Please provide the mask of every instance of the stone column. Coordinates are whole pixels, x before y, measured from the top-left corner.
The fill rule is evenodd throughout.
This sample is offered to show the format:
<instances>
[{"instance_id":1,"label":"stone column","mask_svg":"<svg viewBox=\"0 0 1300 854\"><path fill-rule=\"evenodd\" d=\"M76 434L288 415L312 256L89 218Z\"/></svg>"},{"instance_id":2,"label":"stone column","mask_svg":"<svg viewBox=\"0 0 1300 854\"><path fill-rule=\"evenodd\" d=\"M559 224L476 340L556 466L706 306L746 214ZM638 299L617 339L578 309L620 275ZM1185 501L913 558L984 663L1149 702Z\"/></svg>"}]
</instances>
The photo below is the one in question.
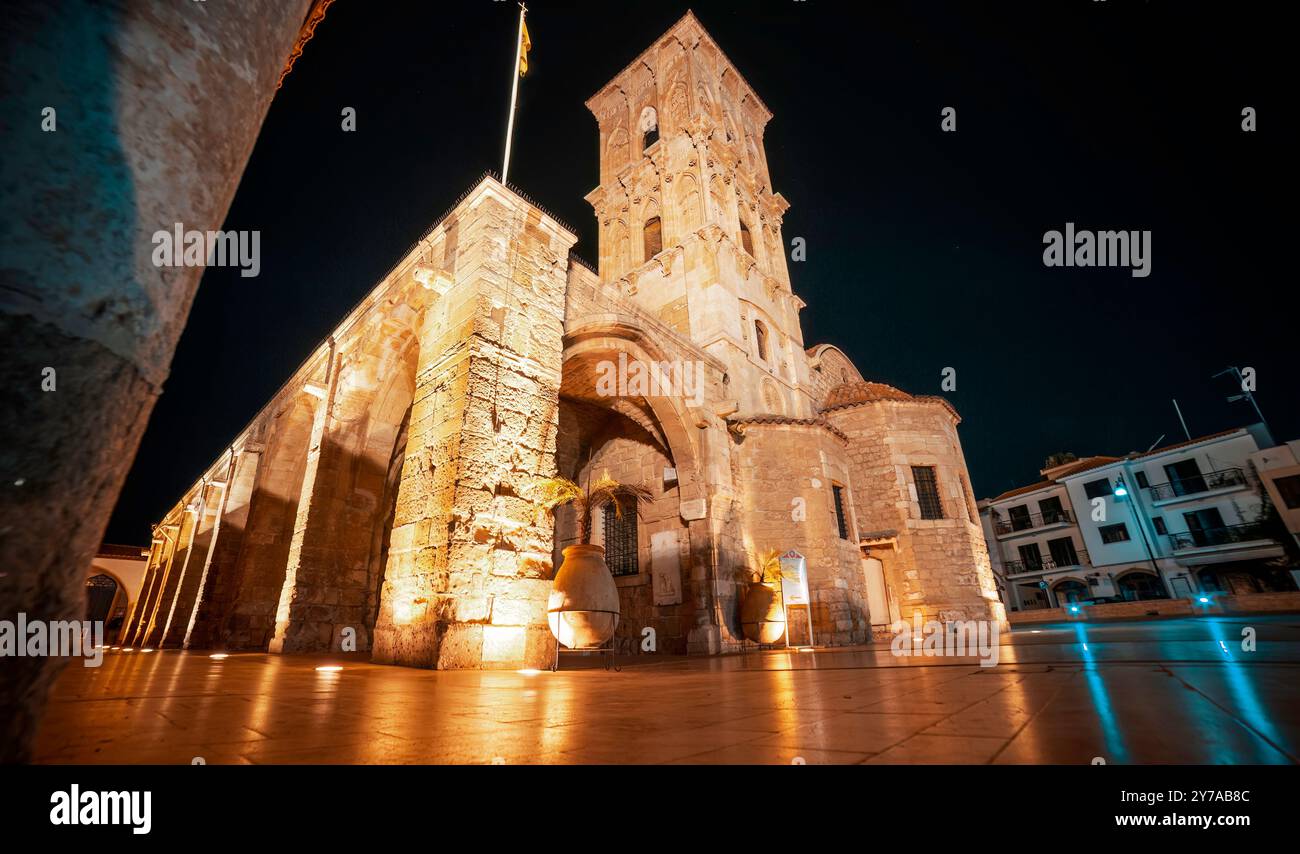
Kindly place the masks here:
<instances>
[{"instance_id":1,"label":"stone column","mask_svg":"<svg viewBox=\"0 0 1300 854\"><path fill-rule=\"evenodd\" d=\"M191 611L186 615L183 644L185 648L206 648L216 643L227 600L223 592L232 586L234 574L248 522L250 504L264 446L258 444L246 444L236 455L232 476L226 490L220 517L213 533L214 540L208 554L200 577Z\"/></svg>"},{"instance_id":2,"label":"stone column","mask_svg":"<svg viewBox=\"0 0 1300 854\"><path fill-rule=\"evenodd\" d=\"M552 522L531 499L533 483L554 473L568 252L577 238L531 204L488 177L473 190L440 227L457 229L456 249L444 295L425 311L414 401L373 649L374 661L440 668L544 667L555 651L544 613L551 575Z\"/></svg>"},{"instance_id":3,"label":"stone column","mask_svg":"<svg viewBox=\"0 0 1300 854\"><path fill-rule=\"evenodd\" d=\"M337 368L332 365L330 389L319 391L324 400L316 409L307 451L307 459L289 547L284 578L276 611L274 629L268 645L271 653L321 651L329 648L332 627L326 615L312 612L312 607L325 605L339 594L331 588L325 576L330 575L320 563L328 557L311 549L313 541L329 535L319 517L333 496L325 493L332 484L330 476L338 465L346 465L340 454L325 452L325 473L321 477L322 448L326 427L329 421ZM369 538L367 529L362 535Z\"/></svg>"},{"instance_id":4,"label":"stone column","mask_svg":"<svg viewBox=\"0 0 1300 854\"><path fill-rule=\"evenodd\" d=\"M162 585L176 552L180 530L180 524L161 524L155 529L162 534L163 541L160 551L159 560L142 591L135 621L130 633L124 639L124 645L137 646L141 644L145 634Z\"/></svg>"},{"instance_id":5,"label":"stone column","mask_svg":"<svg viewBox=\"0 0 1300 854\"><path fill-rule=\"evenodd\" d=\"M186 229L219 229L309 6L309 0L248 0L239 3L71 2L60 4L26 0L6 10L4 50L0 52L0 113L8 117L5 156L0 162L6 246L0 276L0 338L6 342L0 386L13 391L13 403L0 408L0 565L15 569L0 577L0 617L63 621L84 617L84 580L164 379L202 271L199 267L161 268L153 264L151 235L181 222ZM0 762L26 759L49 686L65 659L16 658L0 670Z\"/></svg>"},{"instance_id":6,"label":"stone column","mask_svg":"<svg viewBox=\"0 0 1300 854\"><path fill-rule=\"evenodd\" d=\"M175 586L175 593L170 602L158 643L159 648L179 647L183 640L199 585L200 578L206 565L219 523L227 485L223 482L211 483L203 485L199 514L189 555Z\"/></svg>"},{"instance_id":7,"label":"stone column","mask_svg":"<svg viewBox=\"0 0 1300 854\"><path fill-rule=\"evenodd\" d=\"M117 638L123 645L133 635L143 610L143 605L149 586L153 583L165 540L156 536L151 541L150 553L142 580L141 587L136 599L131 605L130 610L119 631Z\"/></svg>"},{"instance_id":8,"label":"stone column","mask_svg":"<svg viewBox=\"0 0 1300 854\"><path fill-rule=\"evenodd\" d=\"M176 546L165 573L161 575L152 604L146 616L146 621L140 643L144 647L155 647L159 641L169 615L179 581L183 575L191 554L197 527L197 508L191 510L188 506L182 510Z\"/></svg>"},{"instance_id":9,"label":"stone column","mask_svg":"<svg viewBox=\"0 0 1300 854\"><path fill-rule=\"evenodd\" d=\"M315 449L319 443L324 393L316 383L308 382L288 395L268 439L266 452L260 463L243 543L230 582L222 591L224 601L216 645L231 649L268 649L274 631L303 498L304 484L312 483L308 473L315 468Z\"/></svg>"}]
</instances>

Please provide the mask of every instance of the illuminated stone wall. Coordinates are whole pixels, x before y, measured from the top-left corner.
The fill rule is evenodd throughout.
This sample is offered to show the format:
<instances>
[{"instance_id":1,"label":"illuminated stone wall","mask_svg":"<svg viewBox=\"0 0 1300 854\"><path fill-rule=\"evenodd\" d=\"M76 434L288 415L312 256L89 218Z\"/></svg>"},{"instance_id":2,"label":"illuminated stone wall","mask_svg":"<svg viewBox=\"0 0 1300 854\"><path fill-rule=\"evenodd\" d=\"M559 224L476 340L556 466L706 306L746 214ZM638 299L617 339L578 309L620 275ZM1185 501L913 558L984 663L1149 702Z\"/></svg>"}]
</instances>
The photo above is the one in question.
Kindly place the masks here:
<instances>
[{"instance_id":1,"label":"illuminated stone wall","mask_svg":"<svg viewBox=\"0 0 1300 854\"><path fill-rule=\"evenodd\" d=\"M1005 624L1005 612L998 595L956 428L960 420L950 406L938 398L917 398L876 383L859 383L844 389L828 408L827 418L850 439L849 452L859 524L864 532L894 532L897 536L897 550L872 553L883 560L887 582L899 601L902 618L909 621L916 610L927 620L990 619ZM911 466L934 466L943 510L942 519L922 519Z\"/></svg>"},{"instance_id":2,"label":"illuminated stone wall","mask_svg":"<svg viewBox=\"0 0 1300 854\"><path fill-rule=\"evenodd\" d=\"M151 259L148 235L179 223L199 231L220 228L309 5L308 0L250 0L238 3L155 3L142 0L64 5L28 1L5 5L6 48L0 55L0 98L5 116L41 116L44 107L57 105L57 132L45 132L39 120L6 122L5 158L0 159L5 195L4 287L0 289L0 335L7 344L1 379L13 396L0 411L0 462L5 488L0 493L0 563L13 570L0 577L0 613L44 620L82 619L85 606L84 580L170 365L203 269L158 267ZM66 659L14 659L0 669L0 762L24 758L50 682ZM57 391L42 392L40 380L50 366L57 371Z\"/></svg>"},{"instance_id":3,"label":"illuminated stone wall","mask_svg":"<svg viewBox=\"0 0 1300 854\"><path fill-rule=\"evenodd\" d=\"M423 319L414 400L373 649L375 661L445 668L544 666L555 649L544 617L551 576L552 523L531 498L533 483L554 473L565 291L569 251L576 238L531 205L489 179L460 204L443 226L444 249L454 233L454 250L444 251L445 294Z\"/></svg>"},{"instance_id":4,"label":"illuminated stone wall","mask_svg":"<svg viewBox=\"0 0 1300 854\"><path fill-rule=\"evenodd\" d=\"M766 550L798 550L806 559L817 644L861 644L887 616L869 613L864 552L880 558L902 615L1002 619L950 405L865 380L846 354L828 344L805 349L779 228L787 203L771 189L761 137L769 113L690 14L588 103L601 129L600 186L588 195L599 222L599 274L569 256L576 237L532 203L488 177L473 187L353 310L160 523L143 595L122 636L174 643L183 630L185 646L296 652L366 650L379 662L441 668L542 667L555 654L544 611L560 550L576 538L571 510L550 517L533 502L533 484L557 472L582 482L605 473L649 488L655 497L638 524L638 573L618 579L624 646L642 652L642 629L653 628L658 653L712 654L740 648L740 597ZM620 362L690 365L697 386L647 394L601 390L601 366ZM910 466L935 466L944 504L944 519L920 519ZM184 532L187 507L221 492L217 515ZM649 106L659 115L658 140L647 146L631 131ZM663 248L647 255L641 228L656 216L662 221ZM837 485L842 494L843 530L833 501Z\"/></svg>"}]
</instances>

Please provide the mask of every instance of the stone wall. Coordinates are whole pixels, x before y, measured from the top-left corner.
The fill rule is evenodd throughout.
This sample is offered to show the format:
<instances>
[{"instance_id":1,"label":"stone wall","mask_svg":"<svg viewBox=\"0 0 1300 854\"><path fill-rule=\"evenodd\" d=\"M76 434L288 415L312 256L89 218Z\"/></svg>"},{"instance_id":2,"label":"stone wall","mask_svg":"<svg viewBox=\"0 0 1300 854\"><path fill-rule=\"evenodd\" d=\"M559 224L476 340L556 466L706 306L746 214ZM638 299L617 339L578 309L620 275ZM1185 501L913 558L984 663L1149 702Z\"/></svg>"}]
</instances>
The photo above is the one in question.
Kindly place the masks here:
<instances>
[{"instance_id":1,"label":"stone wall","mask_svg":"<svg viewBox=\"0 0 1300 854\"><path fill-rule=\"evenodd\" d=\"M842 645L868 641L871 621L866 598L866 581L854 523L853 477L846 452L847 442L822 423L742 423L743 436L737 450L745 563L732 569L746 577L759 569L764 552L796 550L805 557L812 605L814 639L819 644ZM841 537L834 501L834 486L842 487L847 537ZM792 630L792 641L807 643L807 634L795 638ZM738 619L733 631L739 635Z\"/></svg>"},{"instance_id":2,"label":"stone wall","mask_svg":"<svg viewBox=\"0 0 1300 854\"><path fill-rule=\"evenodd\" d=\"M575 448L559 456L560 471L583 485L606 474L620 482L644 486L654 493L654 502L642 509L637 524L638 573L616 578L620 596L621 617L617 635L628 640L624 648L639 650L644 627L654 628L656 652L683 654L687 651L689 630L695 623L694 610L700 599L698 589L689 596L682 586L693 582L682 569L690 564L690 530L679 514L680 501L678 481L665 482L664 473L673 463L663 446L634 421L612 412L596 410L603 422L594 430L578 459ZM577 542L576 517L571 511L557 514L556 537L556 566L563 547ZM604 545L602 516L598 514L592 541Z\"/></svg>"},{"instance_id":3,"label":"stone wall","mask_svg":"<svg viewBox=\"0 0 1300 854\"><path fill-rule=\"evenodd\" d=\"M422 321L414 403L375 636L375 661L447 668L544 666L555 649L544 617L551 573L552 523L531 498L536 480L554 474L568 252L577 238L494 180L484 179L447 219L456 229L454 257L442 270L444 295Z\"/></svg>"},{"instance_id":4,"label":"stone wall","mask_svg":"<svg viewBox=\"0 0 1300 854\"><path fill-rule=\"evenodd\" d=\"M0 614L46 620L80 619L84 612L84 570L90 565L158 394L161 390L203 269L159 267L152 263L149 235L177 224L203 231L220 228L308 7L308 0L162 4L126 0L107 4L23 2L6 13L6 49L0 57L0 98L4 115L32 117L7 125L3 173L6 238L0 292L0 335L7 344L0 381L15 397L0 413L0 564L19 569L0 577ZM63 660L20 659L0 670L0 762L24 758L50 682ZM57 109L57 131L44 132L40 118L48 105ZM41 390L49 368L56 370L57 391Z\"/></svg>"},{"instance_id":5,"label":"stone wall","mask_svg":"<svg viewBox=\"0 0 1300 854\"><path fill-rule=\"evenodd\" d=\"M896 596L905 620L918 608L927 620L993 619L1005 623L1005 610L999 599L956 429L958 418L947 404L937 399L901 399L892 394L827 411L828 420L849 436L849 456L859 514L858 520L863 532L893 532L897 537L897 552L881 554L888 584ZM935 469L943 511L943 519L922 519L912 466L929 466Z\"/></svg>"}]
</instances>

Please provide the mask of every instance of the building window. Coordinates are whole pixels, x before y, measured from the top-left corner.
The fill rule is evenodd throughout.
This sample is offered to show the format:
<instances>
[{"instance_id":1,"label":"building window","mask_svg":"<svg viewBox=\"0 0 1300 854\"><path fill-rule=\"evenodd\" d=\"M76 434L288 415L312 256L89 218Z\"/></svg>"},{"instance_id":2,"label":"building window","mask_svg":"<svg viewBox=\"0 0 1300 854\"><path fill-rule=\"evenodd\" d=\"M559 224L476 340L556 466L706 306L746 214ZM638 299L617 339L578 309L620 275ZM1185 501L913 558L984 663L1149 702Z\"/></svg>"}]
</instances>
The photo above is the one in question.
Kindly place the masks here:
<instances>
[{"instance_id":1,"label":"building window","mask_svg":"<svg viewBox=\"0 0 1300 854\"><path fill-rule=\"evenodd\" d=\"M1149 488L1149 483L1145 471L1136 471L1134 474L1137 485L1140 488L1145 489Z\"/></svg>"},{"instance_id":2,"label":"building window","mask_svg":"<svg viewBox=\"0 0 1300 854\"><path fill-rule=\"evenodd\" d=\"M619 512L615 512L615 508L608 506L604 509L604 544L606 563L614 577L635 575L638 573L637 536L637 514L634 502L629 501L619 505Z\"/></svg>"},{"instance_id":3,"label":"building window","mask_svg":"<svg viewBox=\"0 0 1300 854\"><path fill-rule=\"evenodd\" d=\"M754 250L751 233L743 221L740 224L740 234L742 246L746 252L753 256Z\"/></svg>"},{"instance_id":4,"label":"building window","mask_svg":"<svg viewBox=\"0 0 1300 854\"><path fill-rule=\"evenodd\" d=\"M659 138L659 132L657 126L646 131L643 136L643 142L642 149L643 153L649 149Z\"/></svg>"},{"instance_id":5,"label":"building window","mask_svg":"<svg viewBox=\"0 0 1300 854\"><path fill-rule=\"evenodd\" d=\"M646 220L643 231L644 247L644 258L649 260L662 251L661 218L657 216Z\"/></svg>"},{"instance_id":6,"label":"building window","mask_svg":"<svg viewBox=\"0 0 1300 854\"><path fill-rule=\"evenodd\" d=\"M1219 509L1215 507L1211 507L1183 514L1192 543L1198 547L1220 545L1230 541L1225 530L1225 524Z\"/></svg>"},{"instance_id":7,"label":"building window","mask_svg":"<svg viewBox=\"0 0 1300 854\"><path fill-rule=\"evenodd\" d=\"M1037 543L1032 543L1019 546L1018 551L1023 568L1022 571L1029 572L1039 571L1043 568L1043 564L1041 552Z\"/></svg>"},{"instance_id":8,"label":"building window","mask_svg":"<svg viewBox=\"0 0 1300 854\"><path fill-rule=\"evenodd\" d=\"M844 504L843 491L843 487L836 484L832 484L835 511L837 522L839 535L841 539L849 539L849 531Z\"/></svg>"},{"instance_id":9,"label":"building window","mask_svg":"<svg viewBox=\"0 0 1300 854\"><path fill-rule=\"evenodd\" d=\"M1069 521L1068 517L1065 514L1062 503L1059 496L1054 496L1040 501L1038 503L1043 525L1046 525Z\"/></svg>"},{"instance_id":10,"label":"building window","mask_svg":"<svg viewBox=\"0 0 1300 854\"><path fill-rule=\"evenodd\" d=\"M931 466L912 466L912 471L922 519L944 519L944 514L937 483L935 468Z\"/></svg>"},{"instance_id":11,"label":"building window","mask_svg":"<svg viewBox=\"0 0 1300 854\"><path fill-rule=\"evenodd\" d=\"M1300 509L1300 475L1289 476L1277 478L1274 483L1285 506L1290 509Z\"/></svg>"},{"instance_id":12,"label":"building window","mask_svg":"<svg viewBox=\"0 0 1300 854\"><path fill-rule=\"evenodd\" d=\"M968 486L964 475L958 474L959 483L966 506L968 517L968 521L973 524L978 524L978 509L975 504Z\"/></svg>"},{"instance_id":13,"label":"building window","mask_svg":"<svg viewBox=\"0 0 1300 854\"><path fill-rule=\"evenodd\" d=\"M754 320L757 355L760 360L766 362L768 358L768 353L767 340L768 334L765 326L760 320Z\"/></svg>"},{"instance_id":14,"label":"building window","mask_svg":"<svg viewBox=\"0 0 1300 854\"><path fill-rule=\"evenodd\" d=\"M1102 542L1107 544L1128 541L1130 538L1126 525L1122 522L1117 524L1100 526L1099 531L1101 535Z\"/></svg>"},{"instance_id":15,"label":"building window","mask_svg":"<svg viewBox=\"0 0 1300 854\"><path fill-rule=\"evenodd\" d=\"M1078 555L1071 537L1066 537L1049 540L1047 544L1054 563L1057 567L1066 567L1079 565Z\"/></svg>"},{"instance_id":16,"label":"building window","mask_svg":"<svg viewBox=\"0 0 1300 854\"><path fill-rule=\"evenodd\" d=\"M1008 513L1012 531L1026 530L1032 527L1032 520L1027 505L1019 505L1008 508Z\"/></svg>"},{"instance_id":17,"label":"building window","mask_svg":"<svg viewBox=\"0 0 1300 854\"><path fill-rule=\"evenodd\" d=\"M1109 496L1112 491L1110 481L1106 478L1090 481L1084 484L1084 490L1087 497L1091 499Z\"/></svg>"},{"instance_id":18,"label":"building window","mask_svg":"<svg viewBox=\"0 0 1300 854\"><path fill-rule=\"evenodd\" d=\"M1163 535L1167 534L1167 530L1165 520L1161 517L1152 517L1152 522L1156 532L1159 535Z\"/></svg>"}]
</instances>

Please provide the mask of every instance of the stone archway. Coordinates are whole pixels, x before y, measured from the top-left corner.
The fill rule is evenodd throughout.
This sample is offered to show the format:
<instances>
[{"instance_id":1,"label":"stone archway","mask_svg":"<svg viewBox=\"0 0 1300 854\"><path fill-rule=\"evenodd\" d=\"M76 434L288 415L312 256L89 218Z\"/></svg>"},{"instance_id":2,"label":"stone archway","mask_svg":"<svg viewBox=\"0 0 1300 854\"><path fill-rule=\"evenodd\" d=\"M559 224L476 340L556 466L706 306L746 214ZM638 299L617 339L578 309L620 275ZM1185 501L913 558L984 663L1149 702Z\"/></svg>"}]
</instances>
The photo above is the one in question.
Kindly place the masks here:
<instances>
[{"instance_id":1,"label":"stone archway","mask_svg":"<svg viewBox=\"0 0 1300 854\"><path fill-rule=\"evenodd\" d=\"M1086 581L1073 577L1065 577L1054 581L1051 588L1059 606L1063 607L1068 604L1076 604L1082 600L1090 598L1090 591Z\"/></svg>"},{"instance_id":2,"label":"stone archway","mask_svg":"<svg viewBox=\"0 0 1300 854\"><path fill-rule=\"evenodd\" d=\"M1135 567L1126 570L1116 576L1115 581L1116 588L1125 600L1131 601L1135 600L1168 599L1169 594L1159 576L1149 569Z\"/></svg>"},{"instance_id":3,"label":"stone archway","mask_svg":"<svg viewBox=\"0 0 1300 854\"><path fill-rule=\"evenodd\" d=\"M373 332L358 339L349 351L338 356L331 390L315 432L319 437L309 459L309 475L303 486L284 581L278 602L274 635L269 644L270 652L359 651L370 650L383 568L376 551L383 551L391 530L406 443L406 429L414 401L419 342L410 327L377 324Z\"/></svg>"},{"instance_id":4,"label":"stone archway","mask_svg":"<svg viewBox=\"0 0 1300 854\"><path fill-rule=\"evenodd\" d=\"M557 439L557 472L582 483L606 473L621 481L633 481L649 489L655 497L636 524L635 558L613 557L611 569L619 586L622 617L618 634L626 648L639 649L645 628L653 629L654 651L681 654L701 648L701 636L717 636L714 536L709 524L697 442L692 438L687 403L675 395L609 394L609 374L624 375L635 365L674 363L636 324L602 318L567 333L560 393L560 424ZM563 547L576 541L572 515L562 510L556 514L555 559L557 567ZM599 524L592 540L605 546ZM626 385L617 387L626 393L637 389Z\"/></svg>"}]
</instances>

